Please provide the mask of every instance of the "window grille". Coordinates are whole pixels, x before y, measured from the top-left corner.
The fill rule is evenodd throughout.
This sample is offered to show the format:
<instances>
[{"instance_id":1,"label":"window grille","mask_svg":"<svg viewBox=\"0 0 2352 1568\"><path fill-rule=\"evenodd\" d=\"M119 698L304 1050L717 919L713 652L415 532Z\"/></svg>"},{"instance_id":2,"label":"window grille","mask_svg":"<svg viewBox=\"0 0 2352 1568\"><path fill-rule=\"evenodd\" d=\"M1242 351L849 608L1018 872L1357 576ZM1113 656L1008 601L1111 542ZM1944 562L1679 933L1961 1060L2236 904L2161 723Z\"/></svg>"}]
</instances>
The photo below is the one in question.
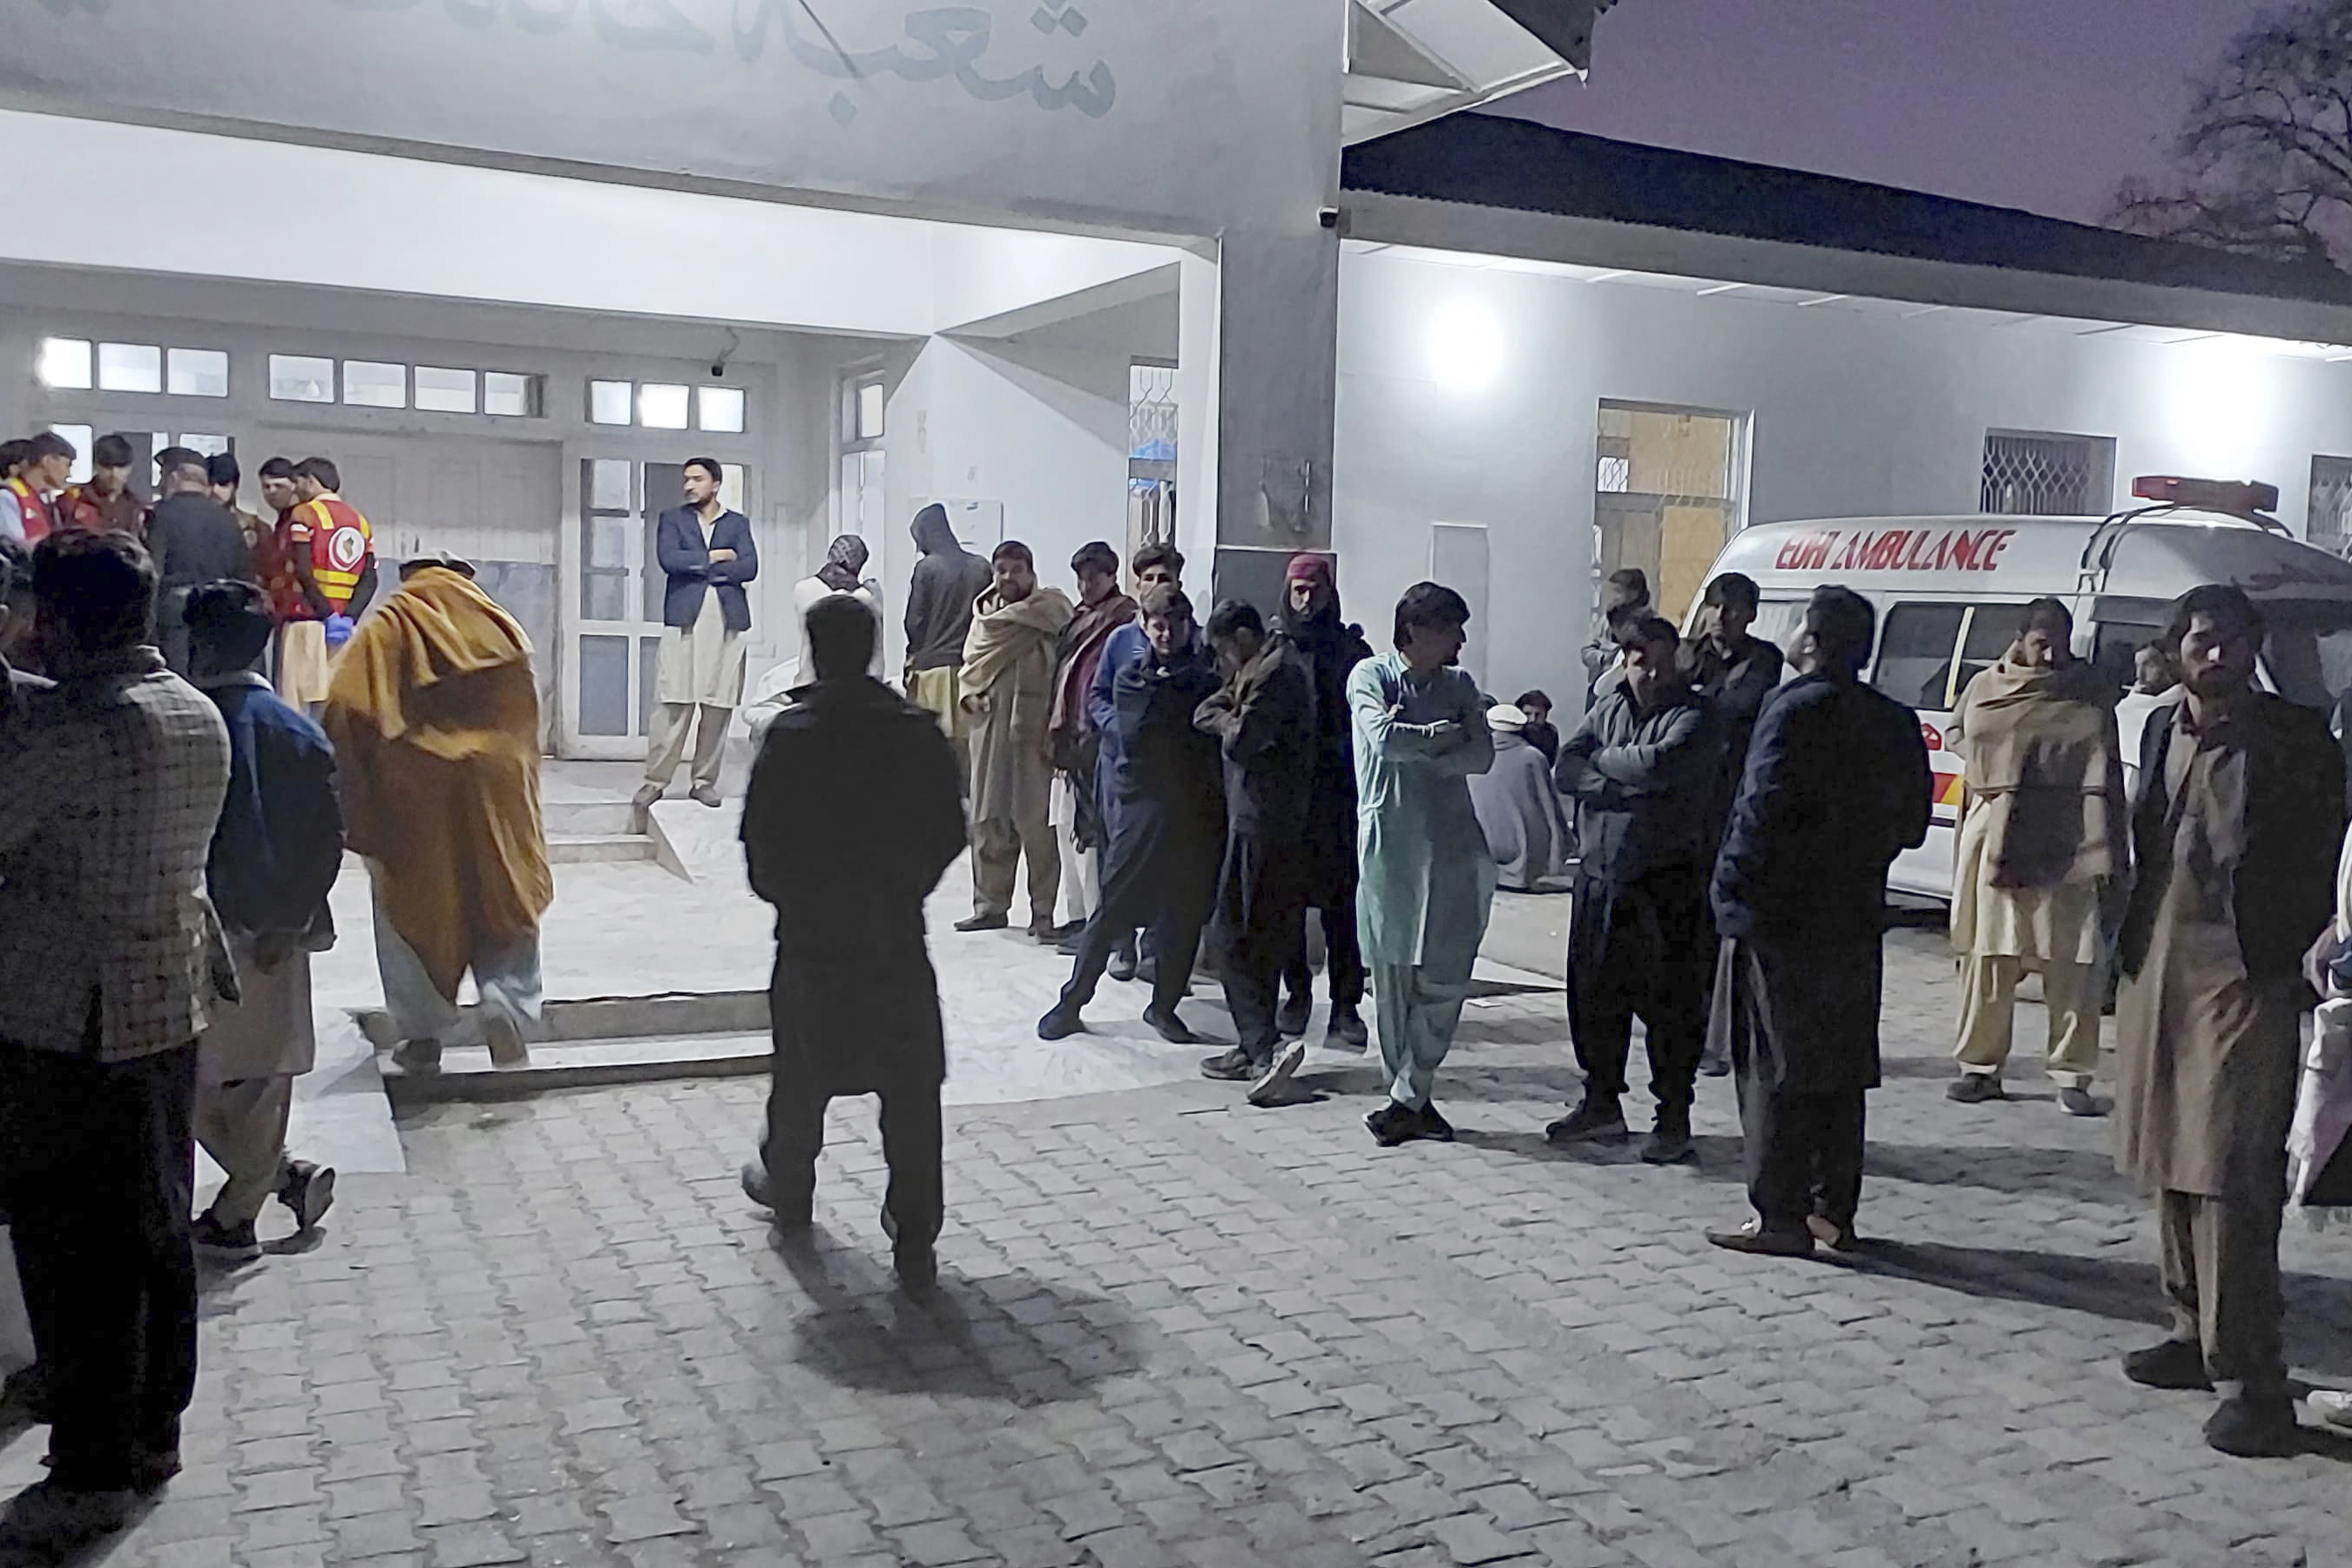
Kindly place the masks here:
<instances>
[{"instance_id":1,"label":"window grille","mask_svg":"<svg viewBox=\"0 0 2352 1568\"><path fill-rule=\"evenodd\" d=\"M1988 514L2077 516L2105 515L2112 491L2114 441L2106 438L2072 435L1993 431L1985 436L1979 510Z\"/></svg>"},{"instance_id":2,"label":"window grille","mask_svg":"<svg viewBox=\"0 0 2352 1568\"><path fill-rule=\"evenodd\" d=\"M2312 460L2306 535L2309 543L2340 555L2352 540L2352 458L2319 455Z\"/></svg>"}]
</instances>

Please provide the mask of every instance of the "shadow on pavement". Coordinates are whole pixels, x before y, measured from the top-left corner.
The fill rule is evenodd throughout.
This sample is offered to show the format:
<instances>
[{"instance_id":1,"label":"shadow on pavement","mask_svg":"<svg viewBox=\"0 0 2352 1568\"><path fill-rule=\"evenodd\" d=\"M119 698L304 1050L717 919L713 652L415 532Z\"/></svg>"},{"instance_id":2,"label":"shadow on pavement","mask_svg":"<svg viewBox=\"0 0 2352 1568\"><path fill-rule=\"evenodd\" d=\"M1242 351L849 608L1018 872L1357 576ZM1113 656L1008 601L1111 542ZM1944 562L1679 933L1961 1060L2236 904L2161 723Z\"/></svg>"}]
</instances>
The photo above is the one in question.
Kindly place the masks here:
<instances>
[{"instance_id":1,"label":"shadow on pavement","mask_svg":"<svg viewBox=\"0 0 2352 1568\"><path fill-rule=\"evenodd\" d=\"M2164 1328L2170 1321L2154 1264L2116 1258L2088 1258L2049 1253L1873 1239L1853 1263L1861 1271L1893 1276L1974 1296L2091 1312L2114 1321ZM2352 1280L2288 1272L2285 1276L2287 1353L2290 1364L2334 1378L2352 1377L2352 1339L2342 1329L2352 1314Z\"/></svg>"},{"instance_id":2,"label":"shadow on pavement","mask_svg":"<svg viewBox=\"0 0 2352 1568\"><path fill-rule=\"evenodd\" d=\"M961 1275L943 1260L937 1287L917 1295L898 1289L885 1256L838 1240L820 1224L805 1232L776 1236L773 1247L814 1308L793 1324L793 1361L840 1386L873 1393L952 1394L1027 1406L1083 1399L1097 1381L1141 1367L1140 1328L1118 1303L1011 1270L977 1278Z\"/></svg>"},{"instance_id":3,"label":"shadow on pavement","mask_svg":"<svg viewBox=\"0 0 2352 1568\"><path fill-rule=\"evenodd\" d=\"M2005 1144L1969 1146L1918 1145L1872 1142L1866 1149L1866 1176L1926 1184L1970 1186L1996 1192L2102 1202L2130 1201L2130 1184L2116 1172L2112 1156L2103 1151Z\"/></svg>"}]
</instances>

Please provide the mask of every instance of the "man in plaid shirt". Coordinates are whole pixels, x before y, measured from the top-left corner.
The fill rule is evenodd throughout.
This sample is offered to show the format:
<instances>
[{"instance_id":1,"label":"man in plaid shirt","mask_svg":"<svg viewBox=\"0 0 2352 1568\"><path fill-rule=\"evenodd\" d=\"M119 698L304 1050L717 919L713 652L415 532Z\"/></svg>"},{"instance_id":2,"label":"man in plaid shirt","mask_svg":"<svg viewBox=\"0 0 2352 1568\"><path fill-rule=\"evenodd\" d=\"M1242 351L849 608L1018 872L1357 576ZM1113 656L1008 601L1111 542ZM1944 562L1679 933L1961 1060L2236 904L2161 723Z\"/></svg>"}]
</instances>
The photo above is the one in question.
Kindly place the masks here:
<instances>
[{"instance_id":1,"label":"man in plaid shirt","mask_svg":"<svg viewBox=\"0 0 2352 1568\"><path fill-rule=\"evenodd\" d=\"M214 1001L236 994L226 943L205 890L206 858L229 776L229 739L215 704L167 670L152 644L157 574L144 549L126 535L69 531L42 541L32 563L39 651L53 689L21 690L0 734L0 1166L37 1352L49 1381L50 1476L20 1494L0 1521L0 1546L67 1545L116 1530L178 1468L179 1424L195 1377L197 1289L190 1237L195 1042Z\"/></svg>"}]
</instances>

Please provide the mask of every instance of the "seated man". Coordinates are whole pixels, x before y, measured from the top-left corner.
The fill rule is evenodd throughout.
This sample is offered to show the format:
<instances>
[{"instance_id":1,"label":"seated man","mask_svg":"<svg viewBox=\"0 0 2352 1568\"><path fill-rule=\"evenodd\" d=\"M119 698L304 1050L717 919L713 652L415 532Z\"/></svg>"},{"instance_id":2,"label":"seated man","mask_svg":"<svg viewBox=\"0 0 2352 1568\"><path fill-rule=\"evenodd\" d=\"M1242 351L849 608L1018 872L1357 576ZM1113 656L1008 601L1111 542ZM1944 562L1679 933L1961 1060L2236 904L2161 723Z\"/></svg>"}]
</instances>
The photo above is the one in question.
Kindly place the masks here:
<instances>
[{"instance_id":1,"label":"seated man","mask_svg":"<svg viewBox=\"0 0 2352 1568\"><path fill-rule=\"evenodd\" d=\"M1545 879L1563 872L1573 851L1573 836L1565 806L1552 777L1552 763L1526 733L1531 722L1523 709L1500 703L1486 712L1496 747L1492 770L1468 778L1473 804L1498 868L1498 889L1519 892L1536 891Z\"/></svg>"}]
</instances>

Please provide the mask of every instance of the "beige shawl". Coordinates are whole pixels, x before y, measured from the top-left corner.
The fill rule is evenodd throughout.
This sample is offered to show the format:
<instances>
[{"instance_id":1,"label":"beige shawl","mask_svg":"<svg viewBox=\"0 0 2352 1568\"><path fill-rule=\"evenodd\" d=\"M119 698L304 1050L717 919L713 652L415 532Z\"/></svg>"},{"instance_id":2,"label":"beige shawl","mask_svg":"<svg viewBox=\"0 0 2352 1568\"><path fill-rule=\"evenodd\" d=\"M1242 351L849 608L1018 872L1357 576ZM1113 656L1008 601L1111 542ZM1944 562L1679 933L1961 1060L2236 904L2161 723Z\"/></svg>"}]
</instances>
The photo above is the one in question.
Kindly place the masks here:
<instances>
[{"instance_id":1,"label":"beige shawl","mask_svg":"<svg viewBox=\"0 0 2352 1568\"><path fill-rule=\"evenodd\" d=\"M2011 888L2048 887L2120 877L2128 863L2125 837L2127 822L2115 708L2119 694L2091 664L2076 662L2051 669L2024 667L2004 658L1972 679L1960 699L1958 719L1967 757L1965 782L1969 805L1992 813L1985 851L1993 886Z\"/></svg>"},{"instance_id":2,"label":"beige shawl","mask_svg":"<svg viewBox=\"0 0 2352 1568\"><path fill-rule=\"evenodd\" d=\"M1074 616L1069 598L1059 590L1041 585L1022 600L1007 603L993 587L979 596L964 647L960 682L966 694L985 694L1025 658L1043 658L1049 680L1058 635Z\"/></svg>"}]
</instances>

